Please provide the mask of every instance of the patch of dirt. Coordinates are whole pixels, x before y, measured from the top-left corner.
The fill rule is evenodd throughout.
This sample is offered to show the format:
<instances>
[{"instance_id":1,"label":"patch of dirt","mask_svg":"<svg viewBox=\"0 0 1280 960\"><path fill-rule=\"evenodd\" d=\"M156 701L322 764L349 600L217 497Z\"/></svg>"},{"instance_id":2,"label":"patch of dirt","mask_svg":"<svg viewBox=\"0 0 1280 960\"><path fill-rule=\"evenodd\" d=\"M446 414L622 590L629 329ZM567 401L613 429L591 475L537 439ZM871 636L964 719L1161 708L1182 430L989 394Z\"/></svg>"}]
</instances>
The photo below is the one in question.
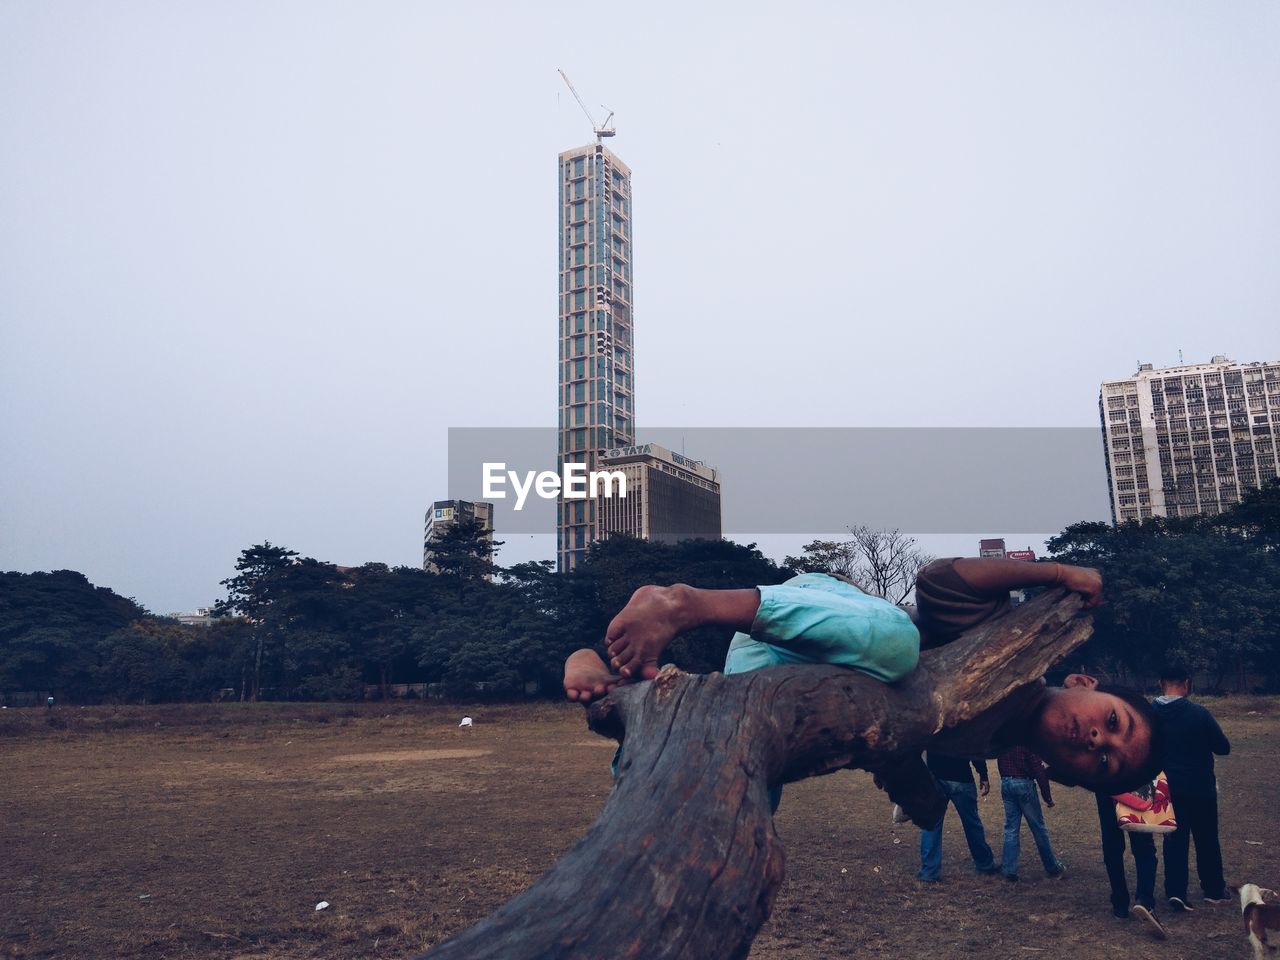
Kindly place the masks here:
<instances>
[{"instance_id":1,"label":"patch of dirt","mask_svg":"<svg viewBox=\"0 0 1280 960\"><path fill-rule=\"evenodd\" d=\"M336 766L375 763L398 763L422 761L460 759L473 759L489 755L493 751L487 750L457 749L411 749L346 755L335 757L325 763L329 766Z\"/></svg>"}]
</instances>

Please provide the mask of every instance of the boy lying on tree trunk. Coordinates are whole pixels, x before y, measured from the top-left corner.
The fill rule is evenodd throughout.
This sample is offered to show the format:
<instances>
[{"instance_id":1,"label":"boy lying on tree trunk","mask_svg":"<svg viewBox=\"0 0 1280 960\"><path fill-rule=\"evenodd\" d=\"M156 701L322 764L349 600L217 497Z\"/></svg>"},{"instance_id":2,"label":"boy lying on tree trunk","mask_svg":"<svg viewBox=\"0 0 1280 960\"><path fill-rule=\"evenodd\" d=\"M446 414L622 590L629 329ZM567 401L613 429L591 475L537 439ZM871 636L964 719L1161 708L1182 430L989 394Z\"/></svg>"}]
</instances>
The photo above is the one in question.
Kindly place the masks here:
<instances>
[{"instance_id":1,"label":"boy lying on tree trunk","mask_svg":"<svg viewBox=\"0 0 1280 960\"><path fill-rule=\"evenodd\" d=\"M620 685L656 678L659 656L678 634L706 624L735 628L723 673L736 674L784 664L832 664L856 670L890 684L914 670L921 650L948 644L963 632L1008 612L1010 589L1059 585L1083 596L1087 608L1102 602L1102 580L1097 570L1066 565L983 558L937 560L922 569L917 580L915 615L867 593L845 579L823 574L803 574L781 585L735 590L704 590L683 585L641 587L607 628L606 641L611 668L591 649L576 650L565 663L564 686L568 698L585 704L601 698ZM958 756L991 757L1016 744L1031 748L1048 762L1050 776L1063 783L1117 794L1153 777L1160 768L1162 750L1152 708L1140 693L1125 688L1100 686L1094 677L1072 673L1060 688L1038 684L1022 689L976 719L939 732L927 746ZM892 796L892 779L920 777L919 764L909 760L901 773L884 772Z\"/></svg>"}]
</instances>

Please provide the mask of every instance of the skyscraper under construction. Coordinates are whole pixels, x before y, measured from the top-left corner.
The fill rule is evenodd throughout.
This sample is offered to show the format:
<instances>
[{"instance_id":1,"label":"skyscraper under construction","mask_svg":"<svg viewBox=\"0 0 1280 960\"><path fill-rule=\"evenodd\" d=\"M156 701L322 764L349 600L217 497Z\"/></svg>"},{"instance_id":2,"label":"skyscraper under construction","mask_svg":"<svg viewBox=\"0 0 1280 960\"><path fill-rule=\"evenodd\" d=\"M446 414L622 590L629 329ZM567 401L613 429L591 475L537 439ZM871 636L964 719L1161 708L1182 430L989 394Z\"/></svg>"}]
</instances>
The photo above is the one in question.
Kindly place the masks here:
<instances>
[{"instance_id":1,"label":"skyscraper under construction","mask_svg":"<svg viewBox=\"0 0 1280 960\"><path fill-rule=\"evenodd\" d=\"M558 472L564 462L584 462L588 471L596 470L606 450L635 444L634 407L631 171L616 155L598 142L559 154L559 329ZM559 500L557 528L557 560L560 571L572 570L582 560L588 545L602 534L601 519L595 500Z\"/></svg>"}]
</instances>

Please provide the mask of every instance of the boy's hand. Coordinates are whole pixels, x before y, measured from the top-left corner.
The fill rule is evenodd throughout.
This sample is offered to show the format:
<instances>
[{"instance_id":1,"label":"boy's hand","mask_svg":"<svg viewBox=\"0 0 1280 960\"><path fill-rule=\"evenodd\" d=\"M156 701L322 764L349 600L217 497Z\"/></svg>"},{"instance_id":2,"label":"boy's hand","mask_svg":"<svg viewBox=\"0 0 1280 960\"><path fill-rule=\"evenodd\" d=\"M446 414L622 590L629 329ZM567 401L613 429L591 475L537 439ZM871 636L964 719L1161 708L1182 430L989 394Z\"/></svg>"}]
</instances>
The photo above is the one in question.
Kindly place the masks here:
<instances>
[{"instance_id":1,"label":"boy's hand","mask_svg":"<svg viewBox=\"0 0 1280 960\"><path fill-rule=\"evenodd\" d=\"M1102 594L1103 584L1100 572L1096 569L1069 565L1060 564L1059 583L1073 592L1079 593L1084 599L1084 607L1088 609L1098 606L1102 601Z\"/></svg>"}]
</instances>

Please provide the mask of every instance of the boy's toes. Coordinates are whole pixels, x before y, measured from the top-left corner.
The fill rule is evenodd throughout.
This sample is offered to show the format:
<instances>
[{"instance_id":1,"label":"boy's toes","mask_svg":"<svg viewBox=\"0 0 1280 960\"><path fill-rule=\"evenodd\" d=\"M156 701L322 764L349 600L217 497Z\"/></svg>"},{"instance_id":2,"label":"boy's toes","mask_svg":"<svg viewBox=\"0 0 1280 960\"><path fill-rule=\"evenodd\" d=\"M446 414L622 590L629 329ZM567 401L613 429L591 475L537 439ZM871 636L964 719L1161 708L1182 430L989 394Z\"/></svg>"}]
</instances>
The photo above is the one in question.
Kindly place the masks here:
<instances>
[{"instance_id":1,"label":"boy's toes","mask_svg":"<svg viewBox=\"0 0 1280 960\"><path fill-rule=\"evenodd\" d=\"M639 666L638 660L629 653L624 651L616 654L611 657L610 664L611 668L617 673L624 677L631 678L633 669Z\"/></svg>"},{"instance_id":2,"label":"boy's toes","mask_svg":"<svg viewBox=\"0 0 1280 960\"><path fill-rule=\"evenodd\" d=\"M630 646L625 638L612 641L607 648L607 653L616 667L617 662L626 660L629 652Z\"/></svg>"}]
</instances>

